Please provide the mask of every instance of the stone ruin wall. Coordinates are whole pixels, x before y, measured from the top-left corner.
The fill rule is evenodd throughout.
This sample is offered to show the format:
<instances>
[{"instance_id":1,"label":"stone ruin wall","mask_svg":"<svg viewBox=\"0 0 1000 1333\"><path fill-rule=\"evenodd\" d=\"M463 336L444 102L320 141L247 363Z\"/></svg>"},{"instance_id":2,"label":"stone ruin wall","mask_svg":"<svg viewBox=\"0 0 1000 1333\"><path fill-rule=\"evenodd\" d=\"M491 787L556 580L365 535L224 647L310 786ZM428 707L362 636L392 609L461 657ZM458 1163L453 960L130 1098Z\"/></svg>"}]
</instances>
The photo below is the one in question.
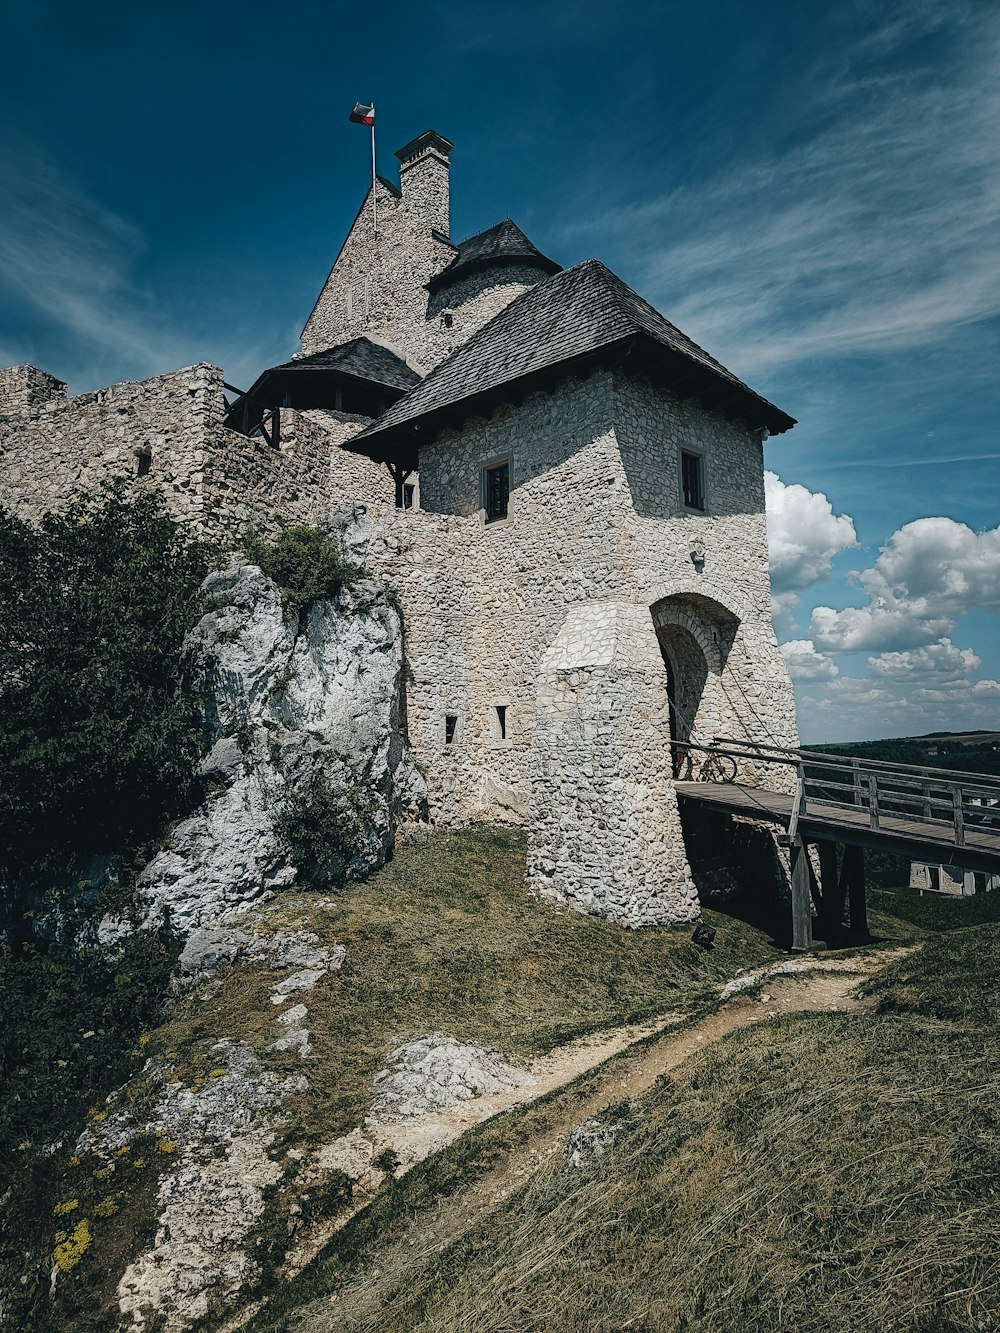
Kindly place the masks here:
<instances>
[{"instance_id":1,"label":"stone ruin wall","mask_svg":"<svg viewBox=\"0 0 1000 1333\"><path fill-rule=\"evenodd\" d=\"M365 458L340 451L337 446L367 422L341 413L281 411L281 448L275 449L259 438L250 439L224 427L223 373L217 368L202 364L143 381L119 383L101 390L68 398L61 396L66 386L32 367L12 367L0 373L0 466L4 480L4 504L19 516L35 522L46 512L63 508L76 493L94 494L111 481L131 478L135 486L160 491L171 514L199 537L229 545L250 529L270 534L279 518L289 522L317 522L332 508L343 509L360 502L377 507L392 505L394 489L386 471ZM140 457L148 459L148 471L138 476Z\"/></svg>"},{"instance_id":2,"label":"stone ruin wall","mask_svg":"<svg viewBox=\"0 0 1000 1333\"><path fill-rule=\"evenodd\" d=\"M530 875L542 892L632 925L690 917L697 911L673 792L665 672L651 612L655 604L668 634L687 628L699 636L711 661L691 739L765 734L786 745L796 741L793 695L771 626L760 442L746 428L692 404L680 405L648 385L601 371L473 421L421 450L421 512L396 515L371 543L371 563L401 591L408 624L408 713L410 741L426 768L436 819L503 819L531 825ZM512 493L507 521L486 525L479 507L480 468L504 456L510 459ZM698 448L705 456L707 513L683 512L679 488L680 445ZM744 770L740 778L775 785L775 775ZM446 715L459 718L453 743L445 742ZM507 737L501 739L496 705L506 705ZM704 561L690 559L695 537L704 544ZM611 659L594 660L594 644L603 644Z\"/></svg>"},{"instance_id":3,"label":"stone ruin wall","mask_svg":"<svg viewBox=\"0 0 1000 1333\"><path fill-rule=\"evenodd\" d=\"M18 515L35 521L46 511L62 509L76 492L94 493L113 479L137 476L140 455L150 457L150 472L137 483L161 490L173 516L196 529L201 517L205 446L213 427L221 429L221 375L210 367L199 365L141 382L125 382L74 397L55 397L11 414L0 415L0 466L4 479L4 503Z\"/></svg>"},{"instance_id":4,"label":"stone ruin wall","mask_svg":"<svg viewBox=\"0 0 1000 1333\"><path fill-rule=\"evenodd\" d=\"M361 503L376 510L394 507L394 485L388 471L365 457L340 450L340 444L368 424L368 418L333 411L281 409L280 416L280 449L274 449L261 440L223 428L218 446L209 451L205 472L203 533L225 545L249 531L272 536L280 522L320 524L332 511L344 512Z\"/></svg>"}]
</instances>

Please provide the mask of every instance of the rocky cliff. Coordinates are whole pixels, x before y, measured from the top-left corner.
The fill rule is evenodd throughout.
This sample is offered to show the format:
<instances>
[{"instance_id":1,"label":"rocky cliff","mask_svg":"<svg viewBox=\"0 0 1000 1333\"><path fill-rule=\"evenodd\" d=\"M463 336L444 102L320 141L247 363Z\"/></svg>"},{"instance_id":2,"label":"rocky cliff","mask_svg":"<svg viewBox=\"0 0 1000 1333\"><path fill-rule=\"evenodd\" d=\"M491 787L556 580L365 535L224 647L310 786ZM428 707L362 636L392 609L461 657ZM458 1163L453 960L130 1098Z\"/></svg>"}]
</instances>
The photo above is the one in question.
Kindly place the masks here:
<instances>
[{"instance_id":1,"label":"rocky cliff","mask_svg":"<svg viewBox=\"0 0 1000 1333\"><path fill-rule=\"evenodd\" d=\"M402 665L402 619L380 583L363 579L342 588L336 599L317 602L301 614L286 615L279 588L255 566L244 565L209 576L204 590L213 606L189 636L188 651L204 683L208 747L200 767L212 790L202 806L173 830L168 844L143 871L138 886L149 920L168 914L173 925L186 935L222 923L303 876L280 830L283 812L321 781L338 803L347 832L336 871L343 878L362 878L386 861L402 822L419 816L424 796L424 782L409 758L402 735L399 700Z\"/></svg>"}]
</instances>

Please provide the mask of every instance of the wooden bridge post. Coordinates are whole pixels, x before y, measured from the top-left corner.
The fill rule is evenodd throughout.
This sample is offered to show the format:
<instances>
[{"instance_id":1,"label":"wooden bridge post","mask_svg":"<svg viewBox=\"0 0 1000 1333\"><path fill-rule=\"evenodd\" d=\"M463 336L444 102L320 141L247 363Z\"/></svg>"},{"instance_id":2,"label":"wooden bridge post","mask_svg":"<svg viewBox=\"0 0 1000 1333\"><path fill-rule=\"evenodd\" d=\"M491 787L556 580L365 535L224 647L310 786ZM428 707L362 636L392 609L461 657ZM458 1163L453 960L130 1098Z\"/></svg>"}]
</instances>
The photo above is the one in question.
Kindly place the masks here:
<instances>
[{"instance_id":1,"label":"wooden bridge post","mask_svg":"<svg viewBox=\"0 0 1000 1333\"><path fill-rule=\"evenodd\" d=\"M836 945L842 933L844 897L838 878L836 842L825 839L817 842L820 866L821 898L821 914L823 922L824 935L828 948Z\"/></svg>"},{"instance_id":2,"label":"wooden bridge post","mask_svg":"<svg viewBox=\"0 0 1000 1333\"><path fill-rule=\"evenodd\" d=\"M802 839L797 836L792 840L790 852L791 862L792 940L792 951L807 951L813 946L812 928L812 906L810 888L810 870L807 850Z\"/></svg>"},{"instance_id":3,"label":"wooden bridge post","mask_svg":"<svg viewBox=\"0 0 1000 1333\"><path fill-rule=\"evenodd\" d=\"M844 849L844 869L846 873L851 933L866 940L869 934L865 886L864 851L862 846L847 845Z\"/></svg>"}]
</instances>

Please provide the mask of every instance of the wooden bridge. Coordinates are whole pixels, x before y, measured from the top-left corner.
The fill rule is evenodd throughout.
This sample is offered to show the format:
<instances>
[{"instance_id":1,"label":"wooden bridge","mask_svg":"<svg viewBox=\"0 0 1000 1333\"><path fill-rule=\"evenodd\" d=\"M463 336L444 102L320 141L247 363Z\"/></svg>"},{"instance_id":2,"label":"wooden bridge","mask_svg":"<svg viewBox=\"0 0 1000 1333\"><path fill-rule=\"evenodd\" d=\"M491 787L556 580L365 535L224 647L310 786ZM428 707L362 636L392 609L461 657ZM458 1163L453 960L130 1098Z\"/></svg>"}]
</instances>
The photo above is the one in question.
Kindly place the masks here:
<instances>
[{"instance_id":1,"label":"wooden bridge","mask_svg":"<svg viewBox=\"0 0 1000 1333\"><path fill-rule=\"evenodd\" d=\"M864 848L879 848L927 863L952 865L975 872L1000 872L1000 778L974 773L900 765L719 737L710 747L676 742L674 753L684 755L675 785L679 800L744 819L781 825L780 841L791 848L792 948L802 950L814 947L812 920L814 907L826 945L837 943L842 938L844 909L847 904L853 937L867 936L864 870ZM794 791L785 794L738 779L763 765L794 769ZM817 848L820 871L818 878L807 850L811 843ZM845 848L838 871L837 844Z\"/></svg>"}]
</instances>

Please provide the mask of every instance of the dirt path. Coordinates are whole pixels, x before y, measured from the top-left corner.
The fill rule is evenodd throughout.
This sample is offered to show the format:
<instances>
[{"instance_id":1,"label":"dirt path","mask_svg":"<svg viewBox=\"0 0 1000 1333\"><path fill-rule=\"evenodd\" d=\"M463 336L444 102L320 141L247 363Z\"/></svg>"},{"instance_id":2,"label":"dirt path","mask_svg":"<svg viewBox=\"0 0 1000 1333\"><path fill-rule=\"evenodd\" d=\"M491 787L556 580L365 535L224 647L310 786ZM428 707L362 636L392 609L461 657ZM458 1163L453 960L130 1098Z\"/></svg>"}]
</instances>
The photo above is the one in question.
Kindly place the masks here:
<instances>
[{"instance_id":1,"label":"dirt path","mask_svg":"<svg viewBox=\"0 0 1000 1333\"><path fill-rule=\"evenodd\" d=\"M736 1029L778 1014L813 1011L852 1011L864 1006L855 993L859 982L894 959L902 950L844 959L812 960L755 973L762 983L759 994L737 994L719 1010L676 1032L668 1030L680 1020L668 1014L652 1024L610 1031L553 1051L531 1068L532 1084L497 1098L478 1098L450 1115L436 1118L430 1137L441 1142L419 1141L427 1126L411 1125L403 1129L403 1147L434 1150L511 1105L533 1100L576 1079L582 1073L605 1065L584 1096L569 1096L543 1130L529 1135L487 1174L459 1194L440 1200L416 1216L402 1232L366 1257L365 1269L335 1293L309 1302L290 1317L287 1327L306 1333L372 1330L391 1295L521 1186L545 1160L563 1152L571 1129L621 1100L641 1096L658 1079ZM322 1244L349 1219L343 1218L322 1239Z\"/></svg>"}]
</instances>

